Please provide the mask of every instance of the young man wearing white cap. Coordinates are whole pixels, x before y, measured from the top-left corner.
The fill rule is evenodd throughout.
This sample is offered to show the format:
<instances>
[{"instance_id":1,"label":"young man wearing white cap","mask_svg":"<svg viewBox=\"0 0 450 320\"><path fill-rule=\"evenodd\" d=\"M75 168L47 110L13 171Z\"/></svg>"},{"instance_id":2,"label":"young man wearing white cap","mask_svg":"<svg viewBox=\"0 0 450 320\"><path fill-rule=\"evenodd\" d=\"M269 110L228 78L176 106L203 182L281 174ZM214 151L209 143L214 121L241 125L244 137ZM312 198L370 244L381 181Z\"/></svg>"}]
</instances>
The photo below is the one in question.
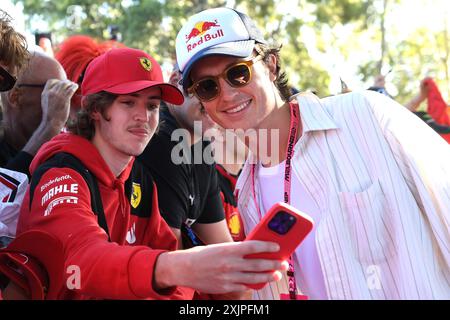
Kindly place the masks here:
<instances>
[{"instance_id":1,"label":"young man wearing white cap","mask_svg":"<svg viewBox=\"0 0 450 320\"><path fill-rule=\"evenodd\" d=\"M47 248L45 257L34 256L46 265L50 283L48 299L143 299L191 299L194 289L210 293L224 293L247 290L243 283L260 283L279 279L281 273L261 274L260 270L281 270L284 265L282 261L258 260L247 262L242 256L251 253L277 250L279 246L268 242L235 243L200 247L193 250L168 252L177 248L177 240L159 214L156 188L150 175L134 162L134 157L142 152L157 128L159 105L162 100L179 106L183 101L183 96L177 88L164 82L160 66L152 57L140 50L125 48L111 50L93 60L88 66L82 85L82 110L75 123L69 126L70 134L61 134L42 146L31 165L32 180L21 209L16 242L25 233L28 240L36 232L50 235L60 246L52 251ZM63 261L63 267L54 267L52 261ZM28 247L40 244L27 241Z\"/></svg>"},{"instance_id":2,"label":"young man wearing white cap","mask_svg":"<svg viewBox=\"0 0 450 320\"><path fill-rule=\"evenodd\" d=\"M217 8L203 11L189 18L176 37L177 62L183 75L183 89L199 98L213 120L225 128L274 132L279 133L279 141L257 139L255 145L246 140L251 152L237 184L238 203L246 233L253 229L264 213L276 202L284 201L309 214L315 221L315 229L296 250L290 264L288 281L270 285L254 293L255 298L270 299L303 299L297 288L312 299L450 299L450 234L447 229L450 222L450 150L442 139L413 115L392 100L372 92L351 93L319 100L315 95L302 94L290 103L286 75L281 71L279 48L269 45L248 16L229 8Z\"/></svg>"}]
</instances>

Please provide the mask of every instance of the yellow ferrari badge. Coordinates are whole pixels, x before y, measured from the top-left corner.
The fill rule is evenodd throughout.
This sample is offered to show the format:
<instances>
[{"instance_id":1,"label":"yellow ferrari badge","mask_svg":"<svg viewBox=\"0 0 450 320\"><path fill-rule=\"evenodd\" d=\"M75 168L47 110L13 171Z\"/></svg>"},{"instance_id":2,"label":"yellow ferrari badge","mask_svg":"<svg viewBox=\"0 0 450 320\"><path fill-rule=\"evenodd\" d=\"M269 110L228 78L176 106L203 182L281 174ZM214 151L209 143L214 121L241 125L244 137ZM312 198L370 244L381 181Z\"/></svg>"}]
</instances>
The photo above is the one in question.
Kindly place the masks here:
<instances>
[{"instance_id":1,"label":"yellow ferrari badge","mask_svg":"<svg viewBox=\"0 0 450 320\"><path fill-rule=\"evenodd\" d=\"M132 207L136 209L140 203L141 199L142 191L141 193L141 188L140 184L136 183L133 182L132 187L131 203Z\"/></svg>"}]
</instances>

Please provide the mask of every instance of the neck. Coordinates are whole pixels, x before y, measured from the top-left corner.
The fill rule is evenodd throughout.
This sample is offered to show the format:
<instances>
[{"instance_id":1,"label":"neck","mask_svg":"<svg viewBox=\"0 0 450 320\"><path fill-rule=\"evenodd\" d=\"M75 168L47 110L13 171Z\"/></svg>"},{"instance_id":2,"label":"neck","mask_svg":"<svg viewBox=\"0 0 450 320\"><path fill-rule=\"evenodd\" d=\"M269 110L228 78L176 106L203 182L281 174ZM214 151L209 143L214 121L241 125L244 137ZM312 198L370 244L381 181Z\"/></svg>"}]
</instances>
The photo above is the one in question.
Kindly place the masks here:
<instances>
[{"instance_id":1,"label":"neck","mask_svg":"<svg viewBox=\"0 0 450 320\"><path fill-rule=\"evenodd\" d=\"M221 164L224 169L229 173L236 176L239 173L243 166L243 164L236 163L232 164L224 163L225 164Z\"/></svg>"},{"instance_id":2,"label":"neck","mask_svg":"<svg viewBox=\"0 0 450 320\"><path fill-rule=\"evenodd\" d=\"M25 145L30 137L26 130L18 125L20 122L9 121L6 118L3 123L4 135L4 140L17 151L21 150Z\"/></svg>"},{"instance_id":3,"label":"neck","mask_svg":"<svg viewBox=\"0 0 450 320\"><path fill-rule=\"evenodd\" d=\"M265 167L275 166L285 160L286 154L285 154L289 136L289 126L291 119L289 102L281 102L278 107L273 110L260 124L257 129L257 144L246 141L247 146L262 164ZM259 131L262 129L266 129L263 131Z\"/></svg>"},{"instance_id":4,"label":"neck","mask_svg":"<svg viewBox=\"0 0 450 320\"><path fill-rule=\"evenodd\" d=\"M122 173L132 159L133 157L117 150L109 147L105 145L98 139L96 134L93 139L92 142L97 148L102 157L116 178Z\"/></svg>"},{"instance_id":5,"label":"neck","mask_svg":"<svg viewBox=\"0 0 450 320\"><path fill-rule=\"evenodd\" d=\"M198 142L202 137L201 135L196 135L194 129L195 128L191 125L192 126L187 125L183 118L177 112L172 109L172 105L168 107L169 112L174 118L179 128L186 130L189 132L189 136L190 138L188 142L189 142L191 146Z\"/></svg>"},{"instance_id":6,"label":"neck","mask_svg":"<svg viewBox=\"0 0 450 320\"><path fill-rule=\"evenodd\" d=\"M195 130L194 130L191 128L183 128L185 129L189 132L190 140L190 142L191 146L198 142L202 139L202 135L200 134L201 135L196 134Z\"/></svg>"},{"instance_id":7,"label":"neck","mask_svg":"<svg viewBox=\"0 0 450 320\"><path fill-rule=\"evenodd\" d=\"M227 172L232 174L237 175L243 166L245 162L247 155L247 148L238 140L236 145L234 142L230 148L227 143L231 143L225 139L221 140L214 139L212 143L213 145L215 162L224 167Z\"/></svg>"}]
</instances>

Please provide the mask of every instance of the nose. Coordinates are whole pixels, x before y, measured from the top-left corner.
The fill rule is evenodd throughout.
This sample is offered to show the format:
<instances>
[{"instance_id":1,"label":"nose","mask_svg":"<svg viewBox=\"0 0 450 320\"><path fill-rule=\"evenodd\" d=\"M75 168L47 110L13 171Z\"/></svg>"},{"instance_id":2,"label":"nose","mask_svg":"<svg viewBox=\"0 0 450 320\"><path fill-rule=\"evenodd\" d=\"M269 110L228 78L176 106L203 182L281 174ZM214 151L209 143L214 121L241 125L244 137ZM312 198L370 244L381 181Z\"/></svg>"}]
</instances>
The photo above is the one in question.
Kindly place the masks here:
<instances>
[{"instance_id":1,"label":"nose","mask_svg":"<svg viewBox=\"0 0 450 320\"><path fill-rule=\"evenodd\" d=\"M238 89L231 86L225 79L221 78L219 80L220 91L219 95L222 99L223 101L232 100L233 100L233 98L237 93Z\"/></svg>"},{"instance_id":2,"label":"nose","mask_svg":"<svg viewBox=\"0 0 450 320\"><path fill-rule=\"evenodd\" d=\"M134 120L137 121L144 122L148 122L150 118L150 113L151 111L147 109L146 103L142 102L141 101L135 111L134 116Z\"/></svg>"}]
</instances>

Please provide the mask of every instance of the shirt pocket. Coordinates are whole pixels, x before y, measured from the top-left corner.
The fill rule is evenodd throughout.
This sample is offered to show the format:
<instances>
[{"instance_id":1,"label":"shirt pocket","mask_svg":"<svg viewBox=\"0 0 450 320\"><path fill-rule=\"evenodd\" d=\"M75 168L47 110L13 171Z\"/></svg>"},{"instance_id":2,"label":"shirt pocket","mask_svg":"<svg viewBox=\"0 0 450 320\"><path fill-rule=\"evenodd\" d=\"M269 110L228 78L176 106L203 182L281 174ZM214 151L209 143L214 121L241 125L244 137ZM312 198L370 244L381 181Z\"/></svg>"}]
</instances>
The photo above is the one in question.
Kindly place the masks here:
<instances>
[{"instance_id":1,"label":"shirt pocket","mask_svg":"<svg viewBox=\"0 0 450 320\"><path fill-rule=\"evenodd\" d=\"M389 205L378 179L364 191L355 193L349 192L339 192L339 199L344 215L344 219L347 223L347 228L350 232L351 246L359 261L368 265L381 263L391 257L395 254L395 245L392 225L391 212Z\"/></svg>"}]
</instances>

